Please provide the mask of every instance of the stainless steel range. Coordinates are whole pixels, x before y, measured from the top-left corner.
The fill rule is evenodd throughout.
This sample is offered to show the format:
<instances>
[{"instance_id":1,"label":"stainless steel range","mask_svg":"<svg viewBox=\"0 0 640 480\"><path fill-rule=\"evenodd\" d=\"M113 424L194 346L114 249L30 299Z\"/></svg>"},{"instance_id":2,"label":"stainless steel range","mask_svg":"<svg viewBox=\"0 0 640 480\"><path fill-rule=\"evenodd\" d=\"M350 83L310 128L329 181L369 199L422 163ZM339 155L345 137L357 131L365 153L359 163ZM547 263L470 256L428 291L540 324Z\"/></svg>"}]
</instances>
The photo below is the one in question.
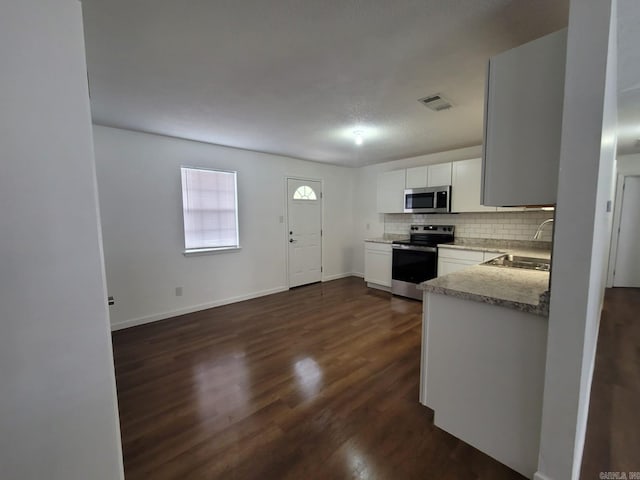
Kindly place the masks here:
<instances>
[{"instance_id":1,"label":"stainless steel range","mask_svg":"<svg viewBox=\"0 0 640 480\"><path fill-rule=\"evenodd\" d=\"M437 244L454 242L454 233L455 227L450 225L410 225L410 239L405 241L394 241L392 247L392 294L422 300L422 291L417 288L419 284L437 276Z\"/></svg>"}]
</instances>

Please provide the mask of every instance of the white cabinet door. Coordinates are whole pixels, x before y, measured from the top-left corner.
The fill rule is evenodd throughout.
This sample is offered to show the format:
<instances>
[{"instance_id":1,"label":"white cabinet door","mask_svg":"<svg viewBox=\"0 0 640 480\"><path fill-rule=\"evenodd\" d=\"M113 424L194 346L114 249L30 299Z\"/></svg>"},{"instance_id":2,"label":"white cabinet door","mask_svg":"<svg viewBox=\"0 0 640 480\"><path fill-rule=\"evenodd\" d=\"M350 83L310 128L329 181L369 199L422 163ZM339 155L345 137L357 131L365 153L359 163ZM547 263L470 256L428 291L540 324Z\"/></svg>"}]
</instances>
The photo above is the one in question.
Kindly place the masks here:
<instances>
[{"instance_id":1,"label":"white cabinet door","mask_svg":"<svg viewBox=\"0 0 640 480\"><path fill-rule=\"evenodd\" d=\"M482 263L484 258L484 252L480 250L465 249L455 248L449 248L445 246L438 247L438 258L444 258L449 259L455 261L467 261L472 263L470 264L475 264Z\"/></svg>"},{"instance_id":2,"label":"white cabinet door","mask_svg":"<svg viewBox=\"0 0 640 480\"><path fill-rule=\"evenodd\" d=\"M380 213L404 213L405 169L386 172L383 172L378 175L377 190L377 211Z\"/></svg>"},{"instance_id":3,"label":"white cabinet door","mask_svg":"<svg viewBox=\"0 0 640 480\"><path fill-rule=\"evenodd\" d=\"M503 253L497 252L485 252L477 250L458 249L443 247L439 247L438 252L438 270L437 275L440 276L466 269L470 266L477 265L503 255Z\"/></svg>"},{"instance_id":4,"label":"white cabinet door","mask_svg":"<svg viewBox=\"0 0 640 480\"><path fill-rule=\"evenodd\" d=\"M445 163L415 167L406 169L406 188L415 188L434 187L447 185L451 185L452 179L452 162L447 162Z\"/></svg>"},{"instance_id":5,"label":"white cabinet door","mask_svg":"<svg viewBox=\"0 0 640 480\"><path fill-rule=\"evenodd\" d=\"M427 187L433 187L451 185L452 181L452 162L446 162L446 163L430 165L428 167L428 172Z\"/></svg>"},{"instance_id":6,"label":"white cabinet door","mask_svg":"<svg viewBox=\"0 0 640 480\"><path fill-rule=\"evenodd\" d=\"M510 206L555 204L557 186L563 104L566 55L566 33L565 29L490 58L485 101L485 132L483 162L483 205Z\"/></svg>"},{"instance_id":7,"label":"white cabinet door","mask_svg":"<svg viewBox=\"0 0 640 480\"><path fill-rule=\"evenodd\" d=\"M473 159L453 162L452 171L452 212L469 212L496 211L496 207L489 207L481 205L482 163L482 158Z\"/></svg>"},{"instance_id":8,"label":"white cabinet door","mask_svg":"<svg viewBox=\"0 0 640 480\"><path fill-rule=\"evenodd\" d=\"M392 245L371 243L365 242L365 282L375 284L387 287L391 287L392 261Z\"/></svg>"},{"instance_id":9,"label":"white cabinet door","mask_svg":"<svg viewBox=\"0 0 640 480\"><path fill-rule=\"evenodd\" d=\"M477 262L467 261L459 261L448 259L439 259L438 264L438 268L437 275L438 277L459 271L465 269L469 267L477 264Z\"/></svg>"},{"instance_id":10,"label":"white cabinet door","mask_svg":"<svg viewBox=\"0 0 640 480\"><path fill-rule=\"evenodd\" d=\"M427 187L428 183L428 166L422 166L418 167L414 167L406 169L406 188L420 188Z\"/></svg>"}]
</instances>

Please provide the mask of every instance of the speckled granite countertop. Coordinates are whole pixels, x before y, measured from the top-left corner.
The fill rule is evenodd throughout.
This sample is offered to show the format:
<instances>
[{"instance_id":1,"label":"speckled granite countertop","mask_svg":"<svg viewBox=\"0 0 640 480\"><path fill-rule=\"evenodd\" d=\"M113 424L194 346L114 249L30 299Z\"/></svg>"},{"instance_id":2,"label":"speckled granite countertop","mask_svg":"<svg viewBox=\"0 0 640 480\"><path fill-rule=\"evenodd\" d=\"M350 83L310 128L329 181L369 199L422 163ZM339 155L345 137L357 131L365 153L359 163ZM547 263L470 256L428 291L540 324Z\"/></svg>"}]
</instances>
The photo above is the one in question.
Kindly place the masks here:
<instances>
[{"instance_id":1,"label":"speckled granite countertop","mask_svg":"<svg viewBox=\"0 0 640 480\"><path fill-rule=\"evenodd\" d=\"M543 316L548 316L549 301L549 272L516 268L508 268L486 265L476 265L463 270L439 277L423 283L418 287L428 292L454 296L461 298L510 308Z\"/></svg>"},{"instance_id":2,"label":"speckled granite countertop","mask_svg":"<svg viewBox=\"0 0 640 480\"><path fill-rule=\"evenodd\" d=\"M439 248L461 249L468 250L509 254L514 255L529 257L543 258L547 259L551 258L551 242L527 241L515 241L487 239L457 239L452 243L439 245Z\"/></svg>"},{"instance_id":3,"label":"speckled granite countertop","mask_svg":"<svg viewBox=\"0 0 640 480\"><path fill-rule=\"evenodd\" d=\"M409 235L399 234L384 234L382 237L368 238L363 241L367 242L380 243L390 244L394 241L400 241L409 239Z\"/></svg>"}]
</instances>

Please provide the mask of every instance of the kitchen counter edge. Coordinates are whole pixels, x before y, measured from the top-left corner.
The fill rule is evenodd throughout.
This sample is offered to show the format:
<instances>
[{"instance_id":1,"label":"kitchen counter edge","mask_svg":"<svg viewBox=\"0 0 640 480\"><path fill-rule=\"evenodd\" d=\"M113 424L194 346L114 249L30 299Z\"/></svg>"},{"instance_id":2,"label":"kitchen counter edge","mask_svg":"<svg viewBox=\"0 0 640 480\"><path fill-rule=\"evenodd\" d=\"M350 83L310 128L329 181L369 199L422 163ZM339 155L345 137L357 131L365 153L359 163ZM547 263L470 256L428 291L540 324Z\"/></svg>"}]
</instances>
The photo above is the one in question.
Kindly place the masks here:
<instances>
[{"instance_id":1,"label":"kitchen counter edge","mask_svg":"<svg viewBox=\"0 0 640 480\"><path fill-rule=\"evenodd\" d=\"M379 237L369 238L364 239L364 242L374 243L391 244L395 241L405 241L409 239L409 237L405 235L384 235L383 237Z\"/></svg>"},{"instance_id":2,"label":"kitchen counter edge","mask_svg":"<svg viewBox=\"0 0 640 480\"><path fill-rule=\"evenodd\" d=\"M549 273L522 269L498 267L485 265L476 265L462 271L456 272L421 283L418 288L428 292L452 296L459 298L513 309L541 316L548 317L549 305Z\"/></svg>"}]
</instances>

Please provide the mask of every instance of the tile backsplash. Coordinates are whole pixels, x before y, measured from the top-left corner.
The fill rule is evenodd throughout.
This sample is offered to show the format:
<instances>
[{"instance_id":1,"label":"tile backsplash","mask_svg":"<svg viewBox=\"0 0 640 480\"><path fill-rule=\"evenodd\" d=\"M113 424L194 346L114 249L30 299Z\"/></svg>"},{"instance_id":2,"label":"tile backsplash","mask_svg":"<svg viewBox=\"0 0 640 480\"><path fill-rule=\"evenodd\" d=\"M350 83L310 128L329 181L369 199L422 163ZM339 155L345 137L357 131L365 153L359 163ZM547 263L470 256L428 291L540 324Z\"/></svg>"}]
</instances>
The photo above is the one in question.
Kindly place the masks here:
<instances>
[{"instance_id":1,"label":"tile backsplash","mask_svg":"<svg viewBox=\"0 0 640 480\"><path fill-rule=\"evenodd\" d=\"M435 224L456 225L455 236L461 238L479 238L513 240L531 240L541 222L555 216L553 211L534 210L521 212L492 212L449 214L384 214L384 234L408 234L410 224ZM551 242L552 238L553 224L545 225L540 241Z\"/></svg>"}]
</instances>

